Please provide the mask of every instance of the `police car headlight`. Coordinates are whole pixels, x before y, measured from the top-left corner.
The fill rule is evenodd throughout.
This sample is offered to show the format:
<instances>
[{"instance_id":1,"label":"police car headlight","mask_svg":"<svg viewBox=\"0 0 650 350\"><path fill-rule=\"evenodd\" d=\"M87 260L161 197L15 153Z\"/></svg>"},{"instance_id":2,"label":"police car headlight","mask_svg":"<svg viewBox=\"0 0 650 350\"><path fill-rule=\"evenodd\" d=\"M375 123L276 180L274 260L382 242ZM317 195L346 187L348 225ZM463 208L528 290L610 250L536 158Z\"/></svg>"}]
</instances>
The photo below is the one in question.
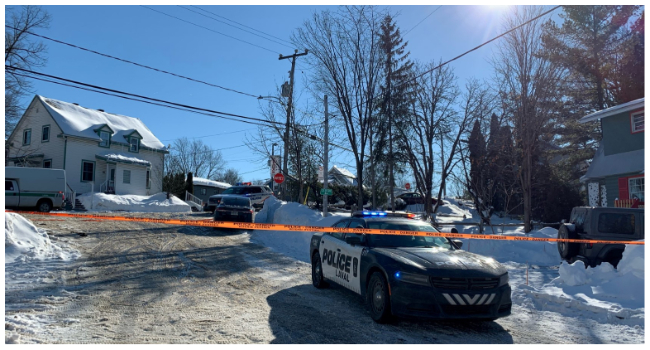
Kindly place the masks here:
<instances>
[{"instance_id":1,"label":"police car headlight","mask_svg":"<svg viewBox=\"0 0 650 350\"><path fill-rule=\"evenodd\" d=\"M398 272L396 272L395 275L396 280L404 282L409 283L427 286L430 286L429 280L429 276L414 273Z\"/></svg>"},{"instance_id":2,"label":"police car headlight","mask_svg":"<svg viewBox=\"0 0 650 350\"><path fill-rule=\"evenodd\" d=\"M508 273L503 274L505 275L500 276L499 281L499 287L503 286L504 285L508 284L509 280L509 276Z\"/></svg>"}]
</instances>

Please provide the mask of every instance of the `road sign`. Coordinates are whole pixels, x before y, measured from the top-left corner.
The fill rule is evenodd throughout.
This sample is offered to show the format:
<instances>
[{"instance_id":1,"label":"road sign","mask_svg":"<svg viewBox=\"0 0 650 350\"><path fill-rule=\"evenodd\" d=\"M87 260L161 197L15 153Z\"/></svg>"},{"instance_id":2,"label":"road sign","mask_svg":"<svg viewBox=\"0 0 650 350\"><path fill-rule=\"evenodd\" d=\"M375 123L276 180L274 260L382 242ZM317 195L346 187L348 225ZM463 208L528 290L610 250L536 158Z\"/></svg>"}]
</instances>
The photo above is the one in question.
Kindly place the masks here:
<instances>
[{"instance_id":1,"label":"road sign","mask_svg":"<svg viewBox=\"0 0 650 350\"><path fill-rule=\"evenodd\" d=\"M329 189L325 189L323 187L320 191L321 196L322 195L326 195L330 196L333 195L333 190L328 188Z\"/></svg>"},{"instance_id":2,"label":"road sign","mask_svg":"<svg viewBox=\"0 0 650 350\"><path fill-rule=\"evenodd\" d=\"M406 183L405 186L406 189L409 190L410 190L411 185L409 184L411 183Z\"/></svg>"},{"instance_id":3,"label":"road sign","mask_svg":"<svg viewBox=\"0 0 650 350\"><path fill-rule=\"evenodd\" d=\"M274 175L274 181L279 184L281 184L284 180L284 175L282 173L278 173Z\"/></svg>"}]
</instances>

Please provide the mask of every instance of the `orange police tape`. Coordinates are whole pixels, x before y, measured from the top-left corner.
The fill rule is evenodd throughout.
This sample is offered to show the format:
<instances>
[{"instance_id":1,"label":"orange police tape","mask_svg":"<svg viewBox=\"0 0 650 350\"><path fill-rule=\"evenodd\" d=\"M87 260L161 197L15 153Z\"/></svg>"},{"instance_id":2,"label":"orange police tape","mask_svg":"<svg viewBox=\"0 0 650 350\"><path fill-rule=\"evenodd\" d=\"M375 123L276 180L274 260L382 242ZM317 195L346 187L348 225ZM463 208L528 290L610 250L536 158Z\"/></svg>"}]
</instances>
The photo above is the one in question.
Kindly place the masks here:
<instances>
[{"instance_id":1,"label":"orange police tape","mask_svg":"<svg viewBox=\"0 0 650 350\"><path fill-rule=\"evenodd\" d=\"M214 221L198 220L163 219L156 219L132 217L114 216L109 216L89 214L52 213L32 212L19 212L23 214L92 219L96 221L102 220L157 223L174 225L242 229L268 230L279 231L318 232L338 232L366 234L405 235L441 237L468 239L478 239L512 241L523 241L556 242L563 241L573 243L612 244L621 244L644 245L644 241L622 241L600 240L564 239L552 238L543 238L520 236L510 236L475 234L447 233L441 232L408 231L356 228L342 228L277 224L268 224ZM6 212L16 212L7 209Z\"/></svg>"}]
</instances>

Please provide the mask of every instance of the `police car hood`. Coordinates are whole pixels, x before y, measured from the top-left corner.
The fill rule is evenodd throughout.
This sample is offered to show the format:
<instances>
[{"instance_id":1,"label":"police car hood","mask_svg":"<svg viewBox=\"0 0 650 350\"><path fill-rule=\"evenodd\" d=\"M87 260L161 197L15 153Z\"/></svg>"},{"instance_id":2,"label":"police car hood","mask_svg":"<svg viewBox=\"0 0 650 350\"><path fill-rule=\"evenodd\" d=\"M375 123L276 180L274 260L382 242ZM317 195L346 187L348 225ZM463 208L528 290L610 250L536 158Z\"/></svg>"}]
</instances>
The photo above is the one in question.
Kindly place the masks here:
<instances>
[{"instance_id":1,"label":"police car hood","mask_svg":"<svg viewBox=\"0 0 650 350\"><path fill-rule=\"evenodd\" d=\"M499 276L507 272L504 266L493 259L461 250L450 250L441 248L398 247L400 248L374 248L375 252L389 256L404 263L410 263L417 267L429 270L459 270L480 272L481 275Z\"/></svg>"}]
</instances>

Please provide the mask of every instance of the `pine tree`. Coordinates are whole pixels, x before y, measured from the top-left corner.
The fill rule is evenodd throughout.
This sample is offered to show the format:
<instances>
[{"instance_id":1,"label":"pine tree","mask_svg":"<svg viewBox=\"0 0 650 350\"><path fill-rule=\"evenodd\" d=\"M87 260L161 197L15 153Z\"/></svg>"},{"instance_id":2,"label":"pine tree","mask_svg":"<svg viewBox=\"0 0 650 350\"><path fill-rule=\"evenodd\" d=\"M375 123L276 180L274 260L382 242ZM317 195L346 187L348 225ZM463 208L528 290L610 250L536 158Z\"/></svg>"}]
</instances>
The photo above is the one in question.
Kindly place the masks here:
<instances>
[{"instance_id":1,"label":"pine tree","mask_svg":"<svg viewBox=\"0 0 650 350\"><path fill-rule=\"evenodd\" d=\"M191 194L194 194L193 180L193 176L192 172L188 172L187 177L185 184L185 190Z\"/></svg>"}]
</instances>

